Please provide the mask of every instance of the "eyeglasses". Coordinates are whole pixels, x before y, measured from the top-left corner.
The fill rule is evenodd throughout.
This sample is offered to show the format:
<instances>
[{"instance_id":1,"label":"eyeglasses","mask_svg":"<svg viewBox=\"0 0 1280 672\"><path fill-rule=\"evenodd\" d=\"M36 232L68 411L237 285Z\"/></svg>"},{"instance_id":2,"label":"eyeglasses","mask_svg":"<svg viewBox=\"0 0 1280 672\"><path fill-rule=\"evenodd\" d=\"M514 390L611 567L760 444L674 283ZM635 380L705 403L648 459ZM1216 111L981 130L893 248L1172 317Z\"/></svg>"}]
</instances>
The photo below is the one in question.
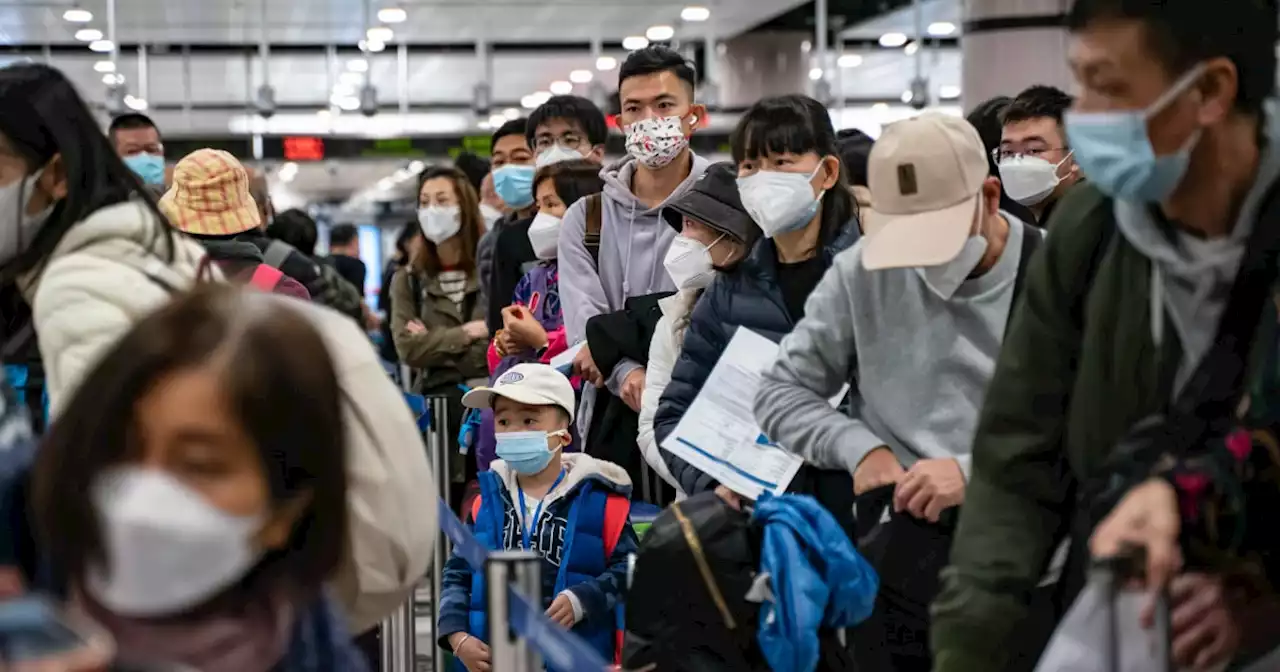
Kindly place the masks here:
<instances>
[{"instance_id":1,"label":"eyeglasses","mask_svg":"<svg viewBox=\"0 0 1280 672\"><path fill-rule=\"evenodd\" d=\"M998 163L1006 159L1022 156L1028 156L1040 158L1045 154L1056 151L1067 151L1069 148L1061 147L1033 147L1018 149L997 147L991 151L992 158Z\"/></svg>"},{"instance_id":2,"label":"eyeglasses","mask_svg":"<svg viewBox=\"0 0 1280 672\"><path fill-rule=\"evenodd\" d=\"M549 149L558 144L568 149L575 150L581 150L586 140L579 134L570 132L557 137L549 135L540 135L535 138L535 148L539 153Z\"/></svg>"}]
</instances>

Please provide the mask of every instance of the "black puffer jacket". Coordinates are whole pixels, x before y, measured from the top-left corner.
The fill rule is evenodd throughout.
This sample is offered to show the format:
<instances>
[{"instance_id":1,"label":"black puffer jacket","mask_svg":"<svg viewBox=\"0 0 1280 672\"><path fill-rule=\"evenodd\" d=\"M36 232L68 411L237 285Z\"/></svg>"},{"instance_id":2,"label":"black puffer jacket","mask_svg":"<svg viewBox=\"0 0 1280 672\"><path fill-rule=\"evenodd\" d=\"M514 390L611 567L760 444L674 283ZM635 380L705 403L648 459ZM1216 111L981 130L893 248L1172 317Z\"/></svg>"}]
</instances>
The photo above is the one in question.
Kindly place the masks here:
<instances>
[{"instance_id":1,"label":"black puffer jacket","mask_svg":"<svg viewBox=\"0 0 1280 672\"><path fill-rule=\"evenodd\" d=\"M795 321L788 311L776 277L777 255L772 239L761 239L744 262L733 272L720 275L706 291L694 308L681 353L673 370L672 378L661 398L654 422L655 434L659 445L674 429L693 401L739 326L745 327L777 343L794 328ZM663 457L683 490L691 496L714 486L714 480L664 449ZM823 264L829 268L835 255L853 245L860 236L858 222L850 221L822 250Z\"/></svg>"}]
</instances>

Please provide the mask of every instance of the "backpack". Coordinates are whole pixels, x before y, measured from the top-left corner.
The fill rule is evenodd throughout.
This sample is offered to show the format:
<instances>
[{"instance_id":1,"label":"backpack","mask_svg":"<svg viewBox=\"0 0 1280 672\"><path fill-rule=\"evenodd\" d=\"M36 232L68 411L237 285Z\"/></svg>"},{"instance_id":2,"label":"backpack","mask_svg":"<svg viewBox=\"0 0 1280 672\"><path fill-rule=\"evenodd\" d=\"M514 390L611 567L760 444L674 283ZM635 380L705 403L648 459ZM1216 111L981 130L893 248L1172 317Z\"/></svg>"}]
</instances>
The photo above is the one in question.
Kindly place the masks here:
<instances>
[{"instance_id":1,"label":"backpack","mask_svg":"<svg viewBox=\"0 0 1280 672\"><path fill-rule=\"evenodd\" d=\"M285 266L293 256L297 258L293 263L296 273L300 273L300 264L304 263L309 264L313 272L312 280L304 285L310 294L314 302L330 307L359 321L363 319L362 299L358 290L345 280L332 265L315 261L283 241L271 240L263 252L264 264L286 273Z\"/></svg>"},{"instance_id":2,"label":"backpack","mask_svg":"<svg viewBox=\"0 0 1280 672\"><path fill-rule=\"evenodd\" d=\"M584 244L593 261L594 265L598 268L602 226L602 193L598 192L586 197L586 217L584 233Z\"/></svg>"}]
</instances>

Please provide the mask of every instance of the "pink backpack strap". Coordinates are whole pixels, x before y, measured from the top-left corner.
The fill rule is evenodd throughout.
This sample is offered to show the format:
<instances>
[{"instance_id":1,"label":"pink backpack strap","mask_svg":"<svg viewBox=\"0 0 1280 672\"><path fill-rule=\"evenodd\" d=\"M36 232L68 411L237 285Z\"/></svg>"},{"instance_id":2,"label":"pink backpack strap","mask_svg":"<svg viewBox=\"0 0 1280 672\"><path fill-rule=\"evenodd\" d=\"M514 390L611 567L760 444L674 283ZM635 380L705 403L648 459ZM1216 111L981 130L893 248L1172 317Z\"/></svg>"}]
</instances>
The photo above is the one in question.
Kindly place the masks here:
<instances>
[{"instance_id":1,"label":"pink backpack strap","mask_svg":"<svg viewBox=\"0 0 1280 672\"><path fill-rule=\"evenodd\" d=\"M261 291L270 292L274 292L277 285L283 277L283 273L279 270L265 264L259 264L254 271L249 284Z\"/></svg>"}]
</instances>

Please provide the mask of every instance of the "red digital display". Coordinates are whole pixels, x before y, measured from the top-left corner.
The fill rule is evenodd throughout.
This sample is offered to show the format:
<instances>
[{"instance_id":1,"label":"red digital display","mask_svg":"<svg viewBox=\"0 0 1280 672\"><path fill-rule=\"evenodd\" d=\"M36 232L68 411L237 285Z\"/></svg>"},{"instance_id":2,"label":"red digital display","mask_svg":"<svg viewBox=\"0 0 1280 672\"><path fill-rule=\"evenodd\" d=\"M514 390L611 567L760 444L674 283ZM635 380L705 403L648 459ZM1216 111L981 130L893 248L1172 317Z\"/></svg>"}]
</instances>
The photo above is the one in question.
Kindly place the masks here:
<instances>
[{"instance_id":1,"label":"red digital display","mask_svg":"<svg viewBox=\"0 0 1280 672\"><path fill-rule=\"evenodd\" d=\"M284 159L291 161L319 161L325 159L324 144L323 139L318 137L292 136L283 138Z\"/></svg>"},{"instance_id":2,"label":"red digital display","mask_svg":"<svg viewBox=\"0 0 1280 672\"><path fill-rule=\"evenodd\" d=\"M611 129L615 129L619 128L619 115L613 114L609 114L606 118L607 127Z\"/></svg>"}]
</instances>

